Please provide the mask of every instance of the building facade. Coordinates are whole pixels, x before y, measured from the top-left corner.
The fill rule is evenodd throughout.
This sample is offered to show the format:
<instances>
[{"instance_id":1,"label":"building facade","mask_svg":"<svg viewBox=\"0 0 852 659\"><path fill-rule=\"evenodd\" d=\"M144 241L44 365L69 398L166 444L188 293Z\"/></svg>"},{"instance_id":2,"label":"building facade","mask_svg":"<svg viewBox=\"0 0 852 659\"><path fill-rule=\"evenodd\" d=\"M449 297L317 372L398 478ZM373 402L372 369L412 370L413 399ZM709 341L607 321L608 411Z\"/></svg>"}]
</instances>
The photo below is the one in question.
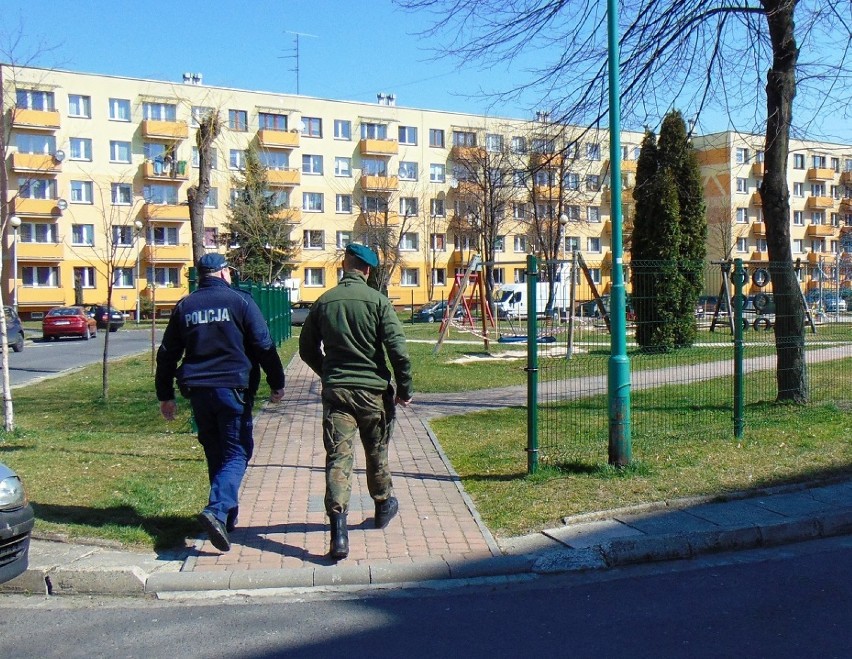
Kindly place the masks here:
<instances>
[{"instance_id":1,"label":"building facade","mask_svg":"<svg viewBox=\"0 0 852 659\"><path fill-rule=\"evenodd\" d=\"M186 73L179 83L2 65L6 218L2 282L5 301L15 303L24 318L33 318L55 305L105 303L108 279L113 282L112 305L127 313L166 313L186 293L193 252L186 190L198 181L196 134L200 118L218 112L224 127L216 141L212 188L204 213L205 249L225 252L240 240L224 231L247 149L258 151L272 194L289 210L283 219L298 247L288 283L301 299L313 300L337 282L344 245L355 240L376 247L391 267L387 294L400 306L445 298L474 253L485 251L495 283L523 282L527 253L558 259L578 249L590 266L590 276L604 293L610 287L612 230L607 132L554 125L543 114L530 121L399 107L388 94L371 104L205 86L200 75ZM723 133L695 138L707 186L711 257L765 258L758 186L762 137ZM808 263L842 256L844 228L851 225L852 146L797 143L791 157L794 247ZM624 221L628 235L633 209L632 192L641 133L621 135Z\"/></svg>"}]
</instances>

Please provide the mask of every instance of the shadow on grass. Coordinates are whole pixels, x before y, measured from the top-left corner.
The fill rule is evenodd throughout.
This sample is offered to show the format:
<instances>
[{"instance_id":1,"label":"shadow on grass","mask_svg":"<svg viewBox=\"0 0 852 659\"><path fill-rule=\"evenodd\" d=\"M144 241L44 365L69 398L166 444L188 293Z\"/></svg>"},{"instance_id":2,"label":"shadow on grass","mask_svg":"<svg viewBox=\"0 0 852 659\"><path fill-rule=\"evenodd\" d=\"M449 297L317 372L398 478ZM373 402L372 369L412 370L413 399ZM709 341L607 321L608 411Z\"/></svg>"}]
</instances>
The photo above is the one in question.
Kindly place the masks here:
<instances>
[{"instance_id":1,"label":"shadow on grass","mask_svg":"<svg viewBox=\"0 0 852 659\"><path fill-rule=\"evenodd\" d=\"M186 539L198 534L199 526L193 516L142 516L132 507L122 506L103 508L42 504L30 501L37 520L59 524L69 524L84 527L107 527L141 529L154 540L154 551L161 552L184 547Z\"/></svg>"}]
</instances>

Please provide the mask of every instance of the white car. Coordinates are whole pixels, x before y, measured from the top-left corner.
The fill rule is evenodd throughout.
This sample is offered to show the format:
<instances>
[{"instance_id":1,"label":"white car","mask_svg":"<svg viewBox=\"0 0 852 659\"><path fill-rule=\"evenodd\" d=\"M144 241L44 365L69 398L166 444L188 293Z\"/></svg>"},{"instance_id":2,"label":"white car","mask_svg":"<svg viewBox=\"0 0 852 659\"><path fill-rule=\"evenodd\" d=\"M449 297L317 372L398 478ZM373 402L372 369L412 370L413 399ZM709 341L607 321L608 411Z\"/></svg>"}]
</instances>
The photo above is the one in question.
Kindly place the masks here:
<instances>
[{"instance_id":1,"label":"white car","mask_svg":"<svg viewBox=\"0 0 852 659\"><path fill-rule=\"evenodd\" d=\"M15 472L0 462L0 583L8 581L24 572L28 566L28 555L31 532L34 526L34 512L27 499L22 481Z\"/></svg>"}]
</instances>

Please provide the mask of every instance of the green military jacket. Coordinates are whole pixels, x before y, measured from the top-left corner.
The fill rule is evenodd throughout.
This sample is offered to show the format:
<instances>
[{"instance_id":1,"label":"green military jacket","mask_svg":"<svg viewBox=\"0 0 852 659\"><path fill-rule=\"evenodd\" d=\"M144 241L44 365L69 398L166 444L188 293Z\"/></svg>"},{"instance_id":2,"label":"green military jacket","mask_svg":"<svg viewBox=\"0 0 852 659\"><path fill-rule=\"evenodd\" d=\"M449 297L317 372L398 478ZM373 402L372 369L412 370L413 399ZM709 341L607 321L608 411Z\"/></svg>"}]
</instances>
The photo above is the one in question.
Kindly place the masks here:
<instances>
[{"instance_id":1,"label":"green military jacket","mask_svg":"<svg viewBox=\"0 0 852 659\"><path fill-rule=\"evenodd\" d=\"M365 276L358 271L346 271L337 286L323 294L312 306L301 332L299 343L299 354L308 366L321 377L324 386L358 388L380 392L386 390L391 378L391 372L386 362L390 361L397 390L395 394L406 401L412 397L411 367L402 326L388 298L367 285Z\"/></svg>"}]
</instances>

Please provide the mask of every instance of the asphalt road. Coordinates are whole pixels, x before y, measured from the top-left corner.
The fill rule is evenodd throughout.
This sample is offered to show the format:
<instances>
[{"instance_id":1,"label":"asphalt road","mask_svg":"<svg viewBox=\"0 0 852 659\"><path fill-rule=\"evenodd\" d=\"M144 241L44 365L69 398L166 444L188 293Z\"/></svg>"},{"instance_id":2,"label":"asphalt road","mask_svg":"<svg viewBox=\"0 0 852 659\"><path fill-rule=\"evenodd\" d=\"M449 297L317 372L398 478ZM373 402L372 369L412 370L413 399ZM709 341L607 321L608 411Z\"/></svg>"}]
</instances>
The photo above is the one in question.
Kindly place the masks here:
<instances>
[{"instance_id":1,"label":"asphalt road","mask_svg":"<svg viewBox=\"0 0 852 659\"><path fill-rule=\"evenodd\" d=\"M78 338L64 338L57 341L46 342L41 339L41 331L25 330L26 338L25 349L21 353L9 352L9 366L10 380L12 387L30 384L43 378L54 377L70 370L101 361L103 357L105 334L105 330L98 330L98 336L88 341ZM139 330L132 323L109 335L109 357L113 359L135 354L150 352L152 344L151 328L140 326ZM157 328L154 338L154 347L158 347L163 331Z\"/></svg>"},{"instance_id":2,"label":"asphalt road","mask_svg":"<svg viewBox=\"0 0 852 659\"><path fill-rule=\"evenodd\" d=\"M714 555L699 559L520 581L494 579L475 585L356 591L346 589L221 597L198 593L192 598L169 602L135 599L3 596L0 600L0 657L138 657L148 659L183 657L251 658L294 657L478 657L681 658L689 659L743 657L782 659L849 657L852 650L848 626L852 610L852 538L848 536L769 549Z\"/></svg>"}]
</instances>

